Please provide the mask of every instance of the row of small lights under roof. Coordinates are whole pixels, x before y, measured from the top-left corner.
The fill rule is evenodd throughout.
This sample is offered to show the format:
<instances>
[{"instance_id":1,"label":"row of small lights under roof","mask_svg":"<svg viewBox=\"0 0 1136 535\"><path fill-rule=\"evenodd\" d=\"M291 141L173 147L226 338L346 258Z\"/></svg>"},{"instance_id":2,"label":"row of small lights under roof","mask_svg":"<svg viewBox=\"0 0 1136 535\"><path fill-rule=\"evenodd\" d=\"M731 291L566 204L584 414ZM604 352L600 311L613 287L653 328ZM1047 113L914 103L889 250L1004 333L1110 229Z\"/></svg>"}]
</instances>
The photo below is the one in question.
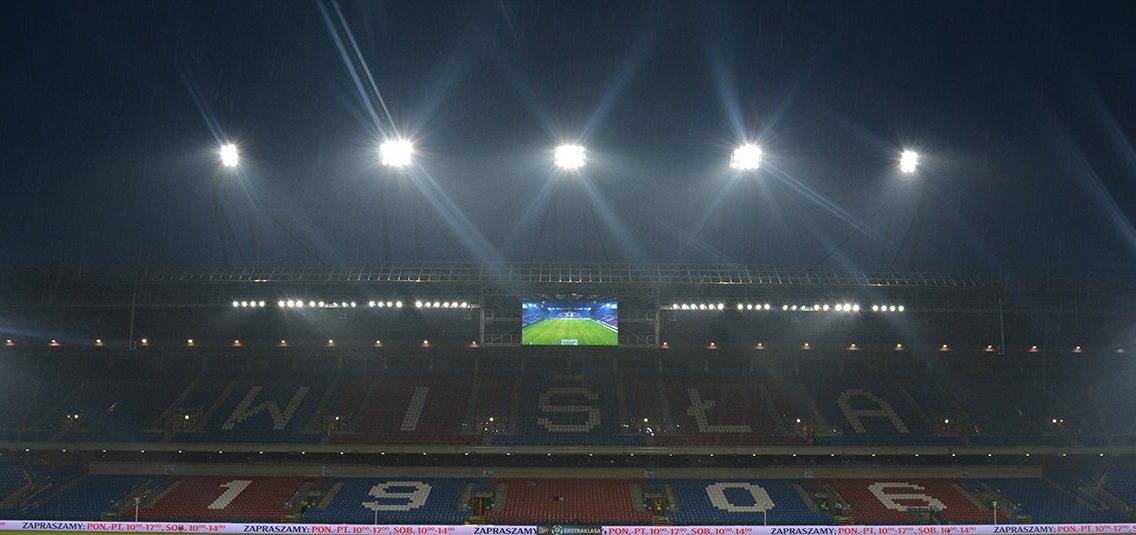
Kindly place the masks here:
<instances>
[{"instance_id":1,"label":"row of small lights under roof","mask_svg":"<svg viewBox=\"0 0 1136 535\"><path fill-rule=\"evenodd\" d=\"M780 307L782 311L826 312L830 311L843 312L861 312L861 305L854 303L839 303L835 304L814 304L810 305L784 304ZM670 306L670 310L695 311L724 311L727 305L720 303L674 303ZM736 309L740 311L745 310L769 311L774 308L768 303L736 303ZM875 312L904 312L906 308L902 305L872 305L871 310Z\"/></svg>"},{"instance_id":2,"label":"row of small lights under roof","mask_svg":"<svg viewBox=\"0 0 1136 535\"><path fill-rule=\"evenodd\" d=\"M1036 345L1031 345L1025 350L1029 353L1037 353L1041 352L1041 348ZM768 349L766 345L760 341L753 345L753 349L761 351ZM903 343L897 343L891 348L895 351L904 351L908 349ZM704 348L714 350L719 349L719 345L714 341L709 341ZM953 349L947 344L942 344L936 349L940 352L949 352ZM852 343L844 349L851 351L858 351L863 349L855 343ZM800 349L804 351L811 351L814 347L808 342L803 342ZM998 351L996 347L992 345L987 345L982 350L983 352L990 353ZM1073 353L1085 353L1081 345L1075 345L1071 351ZM665 341L658 346L662 349L670 349L671 345ZM1113 351L1116 353L1127 353L1123 347L1118 347Z\"/></svg>"},{"instance_id":3,"label":"row of small lights under roof","mask_svg":"<svg viewBox=\"0 0 1136 535\"><path fill-rule=\"evenodd\" d=\"M991 353L999 350L995 345L988 345L983 348L983 352ZM1041 348L1036 345L1032 345L1027 348L1028 353L1041 353ZM138 344L144 347L148 347L151 341L147 338L140 338ZM937 350L941 352L949 352L952 348L947 344L942 344ZM51 339L48 345L52 347L60 347L63 345L56 339ZM7 347L16 347L14 339L8 338L3 345ZM244 347L240 339L234 339L230 345L234 347ZM94 339L94 346L99 347L105 346L104 339ZM195 339L186 339L186 347L193 347L197 345ZM861 348L852 342L846 349L852 351L857 351ZM755 350L763 350L767 349L763 343L759 342L754 345ZM893 349L898 352L907 349L903 344L896 344ZM1084 353L1082 346L1073 346L1072 353ZM806 341L800 348L808 352L813 347ZM707 344L707 349L718 349L717 343L712 341ZM277 345L279 347L289 347L288 341L281 339ZM335 339L328 339L325 345L329 347L335 347ZM378 347L383 347L382 340L375 340L371 346ZM659 346L664 349L668 349L671 347L669 343L664 341ZM1114 350L1115 353L1127 353L1124 347L1119 347ZM421 345L426 348L430 346L429 340L422 340ZM477 341L471 341L469 347L478 347Z\"/></svg>"},{"instance_id":4,"label":"row of small lights under roof","mask_svg":"<svg viewBox=\"0 0 1136 535\"><path fill-rule=\"evenodd\" d=\"M357 301L328 301L318 300L288 299L276 301L279 308L358 308ZM443 301L429 301L415 300L415 308L470 308L470 304L466 301L451 300ZM369 308L402 308L404 303L400 300L371 300L366 303ZM266 302L262 300L235 300L231 302L232 308L265 308Z\"/></svg>"},{"instance_id":5,"label":"row of small lights under roof","mask_svg":"<svg viewBox=\"0 0 1136 535\"><path fill-rule=\"evenodd\" d=\"M1031 454L1027 452L1023 454L999 454L1000 457L1005 457L1013 455L1023 455L1026 457L1031 457ZM1067 457L1067 453L1055 453L1054 456ZM972 453L962 454L965 456L979 456L982 454ZM1105 452L1098 452L1098 457L1105 457ZM994 453L986 453L986 457L994 457ZM920 453L915 453L913 454L908 454L916 457L920 457ZM950 453L950 457L957 457L958 453ZM810 456L821 456L821 453L809 454ZM897 454L888 454L888 456L894 457L901 456ZM184 450L177 450L176 454L183 454ZM218 450L216 454L224 454L224 450ZM345 455L346 451L339 451L338 455ZM837 453L829 453L829 457L835 457ZM351 452L354 454L361 453L366 454L372 452ZM635 453L628 452L629 457L634 457ZM753 452L750 456L756 457L759 453ZM67 453L68 449L61 449L61 453ZM715 453L709 453L707 457L714 457ZM24 452L31 452L31 448L26 448ZM258 451L258 455L263 455L265 451ZM300 451L300 455L306 455L306 451ZM414 453L408 452L399 452L401 453L409 455ZM546 457L552 457L553 453L547 453ZM798 453L792 453L791 457L797 457ZM877 453L871 453L870 457L876 457ZM505 455L510 457L512 452L506 452ZM928 456L945 455L943 454L929 454ZM139 450L139 453L145 454L146 450ZM287 454L292 452L270 452L273 453L283 453ZM426 456L429 452L422 452L421 455ZM470 452L464 452L464 456L469 456ZM673 457L674 453L668 453L668 457ZM385 451L381 451L379 454L385 456ZM595 455L592 453L588 453L589 458ZM733 454L733 456L741 456L745 454ZM107 450L104 449L100 451L105 454ZM610 457L616 455L608 454L606 456ZM190 452L193 453L207 453L205 452ZM847 456L847 454L841 454L841 456ZM440 455L449 455L444 453ZM566 454L570 456L574 454Z\"/></svg>"}]
</instances>

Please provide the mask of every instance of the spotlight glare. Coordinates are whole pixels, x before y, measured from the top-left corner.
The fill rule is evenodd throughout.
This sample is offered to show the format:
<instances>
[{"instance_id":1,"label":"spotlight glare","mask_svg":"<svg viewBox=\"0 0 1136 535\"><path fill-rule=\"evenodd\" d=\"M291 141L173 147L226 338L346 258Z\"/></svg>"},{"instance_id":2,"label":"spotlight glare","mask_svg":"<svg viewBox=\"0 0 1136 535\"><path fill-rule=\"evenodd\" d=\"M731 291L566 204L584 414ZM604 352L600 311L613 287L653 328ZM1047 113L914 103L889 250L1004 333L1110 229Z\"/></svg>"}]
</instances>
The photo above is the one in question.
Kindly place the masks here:
<instances>
[{"instance_id":1,"label":"spotlight glare","mask_svg":"<svg viewBox=\"0 0 1136 535\"><path fill-rule=\"evenodd\" d=\"M223 166L231 168L236 167L239 161L237 146L233 144L225 144L220 149L220 157Z\"/></svg>"},{"instance_id":2,"label":"spotlight glare","mask_svg":"<svg viewBox=\"0 0 1136 535\"><path fill-rule=\"evenodd\" d=\"M397 139L387 141L381 144L380 149L380 161L382 165L389 167L406 167L411 164L413 151L413 146L409 141Z\"/></svg>"},{"instance_id":3,"label":"spotlight glare","mask_svg":"<svg viewBox=\"0 0 1136 535\"><path fill-rule=\"evenodd\" d=\"M762 151L758 146L750 144L746 144L740 146L734 150L730 162L730 168L744 171L757 169L761 163L762 157Z\"/></svg>"},{"instance_id":4,"label":"spotlight glare","mask_svg":"<svg viewBox=\"0 0 1136 535\"><path fill-rule=\"evenodd\" d=\"M573 170L583 168L586 163L586 151L583 146L571 144L557 146L554 153L554 162L556 166L562 169Z\"/></svg>"},{"instance_id":5,"label":"spotlight glare","mask_svg":"<svg viewBox=\"0 0 1136 535\"><path fill-rule=\"evenodd\" d=\"M910 150L904 150L901 155L899 164L901 172L908 174L914 173L918 164L918 160L919 156L917 152Z\"/></svg>"}]
</instances>

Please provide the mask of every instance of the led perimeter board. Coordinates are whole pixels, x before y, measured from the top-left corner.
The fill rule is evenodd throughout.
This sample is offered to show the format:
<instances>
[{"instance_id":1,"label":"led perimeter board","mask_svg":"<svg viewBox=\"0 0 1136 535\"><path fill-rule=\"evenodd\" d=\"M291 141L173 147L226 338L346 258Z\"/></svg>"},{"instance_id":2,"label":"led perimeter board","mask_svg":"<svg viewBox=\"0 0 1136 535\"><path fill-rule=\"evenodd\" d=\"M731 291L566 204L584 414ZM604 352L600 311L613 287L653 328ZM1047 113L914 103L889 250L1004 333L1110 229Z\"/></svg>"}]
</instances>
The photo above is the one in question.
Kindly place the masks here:
<instances>
[{"instance_id":1,"label":"led perimeter board","mask_svg":"<svg viewBox=\"0 0 1136 535\"><path fill-rule=\"evenodd\" d=\"M542 298L534 297L522 301L522 345L569 345L592 346L616 346L618 342L618 307L616 299L572 298Z\"/></svg>"}]
</instances>

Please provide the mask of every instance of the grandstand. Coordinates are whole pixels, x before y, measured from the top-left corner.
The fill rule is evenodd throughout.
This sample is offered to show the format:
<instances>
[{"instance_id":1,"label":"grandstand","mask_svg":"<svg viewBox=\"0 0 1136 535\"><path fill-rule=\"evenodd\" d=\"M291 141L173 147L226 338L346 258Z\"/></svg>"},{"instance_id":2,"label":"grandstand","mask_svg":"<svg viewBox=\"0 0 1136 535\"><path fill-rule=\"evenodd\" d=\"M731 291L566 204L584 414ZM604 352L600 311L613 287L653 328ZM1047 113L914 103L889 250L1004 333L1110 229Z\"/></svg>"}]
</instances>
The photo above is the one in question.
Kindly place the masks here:
<instances>
[{"instance_id":1,"label":"grandstand","mask_svg":"<svg viewBox=\"0 0 1136 535\"><path fill-rule=\"evenodd\" d=\"M76 335L46 340L12 335L0 355L0 517L10 519L139 519L145 521L433 524L776 525L1131 522L1136 508L1132 396L1123 395L1136 370L1129 356L1130 294L1108 289L1016 288L1014 297L1032 304L997 317L1007 292L996 284L950 277L820 273L775 278L770 271L737 268L668 270L605 266L534 270L514 269L411 267L317 274L278 272L146 274L134 276L8 275L0 287L4 307L26 306L25 322L52 321ZM527 294L563 295L579 289L577 280L590 280L587 294L619 297L619 347L528 347L519 339ZM379 298L465 303L467 307L384 311L364 307L292 309L232 307L239 297L273 304L286 295L311 295L350 304ZM787 303L844 303L861 303L861 311L792 310ZM906 302L906 312L887 316L869 311L874 302ZM1068 302L1112 303L1085 319ZM116 323L128 302L135 302L133 331ZM732 305L767 300L777 305L751 313ZM278 282L269 295L259 279ZM708 303L684 312L680 303Z\"/></svg>"}]
</instances>

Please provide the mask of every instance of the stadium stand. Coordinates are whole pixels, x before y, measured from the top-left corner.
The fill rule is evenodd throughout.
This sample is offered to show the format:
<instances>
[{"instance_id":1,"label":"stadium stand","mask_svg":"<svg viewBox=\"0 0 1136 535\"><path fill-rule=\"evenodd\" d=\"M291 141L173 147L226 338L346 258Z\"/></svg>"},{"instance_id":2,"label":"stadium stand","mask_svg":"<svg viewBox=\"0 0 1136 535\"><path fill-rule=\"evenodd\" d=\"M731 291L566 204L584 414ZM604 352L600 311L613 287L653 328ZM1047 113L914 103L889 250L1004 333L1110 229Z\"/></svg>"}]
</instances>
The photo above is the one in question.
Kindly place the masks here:
<instances>
[{"instance_id":1,"label":"stadium stand","mask_svg":"<svg viewBox=\"0 0 1136 535\"><path fill-rule=\"evenodd\" d=\"M291 498L307 480L299 478L279 477L240 478L236 477L184 477L171 481L168 487L162 490L158 499L150 506L143 509L139 517L145 520L187 521L230 521L277 522L286 511L285 502Z\"/></svg>"},{"instance_id":2,"label":"stadium stand","mask_svg":"<svg viewBox=\"0 0 1136 535\"><path fill-rule=\"evenodd\" d=\"M322 440L318 432L301 433L303 426L314 414L326 384L311 377L299 382L294 375L276 373L244 378L231 382L219 393L200 420L205 428L195 431L179 432L174 439L186 442L250 442L313 443Z\"/></svg>"},{"instance_id":3,"label":"stadium stand","mask_svg":"<svg viewBox=\"0 0 1136 535\"><path fill-rule=\"evenodd\" d=\"M800 486L801 482L788 480L661 480L657 484L672 487L678 503L668 515L678 524L760 525L766 522L773 525L832 524L833 518L830 513L823 511L811 511L793 486Z\"/></svg>"},{"instance_id":4,"label":"stadium stand","mask_svg":"<svg viewBox=\"0 0 1136 535\"><path fill-rule=\"evenodd\" d=\"M913 512L925 512L940 516L948 523L987 523L993 518L993 513L981 507L957 481L941 479L871 480L861 479L831 479L813 481L814 486L821 488L830 487L836 490L852 507L843 513L861 524L911 524L914 520ZM1004 517L1004 512L999 512L1000 518Z\"/></svg>"},{"instance_id":5,"label":"stadium stand","mask_svg":"<svg viewBox=\"0 0 1136 535\"><path fill-rule=\"evenodd\" d=\"M1136 507L1136 467L1119 467L1108 470L1100 480L1104 487L1125 503L1131 507Z\"/></svg>"},{"instance_id":6,"label":"stadium stand","mask_svg":"<svg viewBox=\"0 0 1136 535\"><path fill-rule=\"evenodd\" d=\"M375 521L398 524L461 524L469 514L468 510L462 511L459 503L462 493L468 482L460 479L399 479L346 478L342 479L328 479L323 482L322 495L331 493L335 495L326 506L309 508L304 515L305 522L328 523L347 523L368 524Z\"/></svg>"},{"instance_id":7,"label":"stadium stand","mask_svg":"<svg viewBox=\"0 0 1136 535\"><path fill-rule=\"evenodd\" d=\"M2 500L14 492L22 488L31 481L26 474L22 466L15 464L0 464L0 500Z\"/></svg>"},{"instance_id":8,"label":"stadium stand","mask_svg":"<svg viewBox=\"0 0 1136 535\"><path fill-rule=\"evenodd\" d=\"M489 523L508 524L585 523L634 524L648 524L652 518L651 512L633 510L630 484L644 485L646 481L636 481L621 479L505 479L493 481L493 485L506 485L505 506L496 508L487 515Z\"/></svg>"},{"instance_id":9,"label":"stadium stand","mask_svg":"<svg viewBox=\"0 0 1136 535\"><path fill-rule=\"evenodd\" d=\"M820 373L789 377L710 370L635 373L529 368L521 375L504 368L473 373L388 371L373 377L331 373L293 374L279 371L213 372L197 376L175 373L138 375L92 371L84 380L53 373L24 381L18 373L1 379L0 438L31 441L230 442L392 444L539 445L709 446L813 444L817 445L1116 446L1136 444L1128 401L1117 393L1123 387L1088 389L1080 393L1048 391L1014 379L996 383L988 373L951 380L928 374L895 375L880 383L875 376L850 374L833 377Z\"/></svg>"},{"instance_id":10,"label":"stadium stand","mask_svg":"<svg viewBox=\"0 0 1136 535\"><path fill-rule=\"evenodd\" d=\"M624 432L624 420L619 417L621 410L614 392L614 385L610 375L600 372L572 372L563 374L547 373L530 373L514 384L520 393L514 398L510 413L518 415L515 421L516 434L500 433L492 435L492 443L500 445L535 444L554 445L592 444L597 445L638 445L644 442L643 434Z\"/></svg>"},{"instance_id":11,"label":"stadium stand","mask_svg":"<svg viewBox=\"0 0 1136 535\"><path fill-rule=\"evenodd\" d=\"M156 478L148 476L88 475L76 479L73 483L60 486L57 494L46 499L44 503L24 511L21 517L33 519L56 519L99 520L101 513L116 512L120 510L119 500L137 486Z\"/></svg>"},{"instance_id":12,"label":"stadium stand","mask_svg":"<svg viewBox=\"0 0 1136 535\"><path fill-rule=\"evenodd\" d=\"M667 404L671 409L670 417L676 426L664 428L662 434L658 435L657 442L663 445L685 445L766 444L780 442L772 438L779 434L776 421L771 417L776 411L762 399L762 384L758 381L739 381L724 374L705 374L688 378L670 377L665 378Z\"/></svg>"},{"instance_id":13,"label":"stadium stand","mask_svg":"<svg viewBox=\"0 0 1136 535\"><path fill-rule=\"evenodd\" d=\"M1085 522L1110 522L1123 521L1124 517L1115 513L1090 510L1087 503L1070 492L1047 480L1029 479L989 479L984 482L1005 496L1014 501L1022 514L1027 514L1034 523Z\"/></svg>"},{"instance_id":14,"label":"stadium stand","mask_svg":"<svg viewBox=\"0 0 1136 535\"><path fill-rule=\"evenodd\" d=\"M480 433L471 432L463 436L460 431L470 398L471 383L467 378L444 376L430 376L411 381L384 378L369 385L363 398L360 402L354 421L358 433L337 433L332 442L342 443L407 444L451 443L480 443Z\"/></svg>"}]
</instances>

